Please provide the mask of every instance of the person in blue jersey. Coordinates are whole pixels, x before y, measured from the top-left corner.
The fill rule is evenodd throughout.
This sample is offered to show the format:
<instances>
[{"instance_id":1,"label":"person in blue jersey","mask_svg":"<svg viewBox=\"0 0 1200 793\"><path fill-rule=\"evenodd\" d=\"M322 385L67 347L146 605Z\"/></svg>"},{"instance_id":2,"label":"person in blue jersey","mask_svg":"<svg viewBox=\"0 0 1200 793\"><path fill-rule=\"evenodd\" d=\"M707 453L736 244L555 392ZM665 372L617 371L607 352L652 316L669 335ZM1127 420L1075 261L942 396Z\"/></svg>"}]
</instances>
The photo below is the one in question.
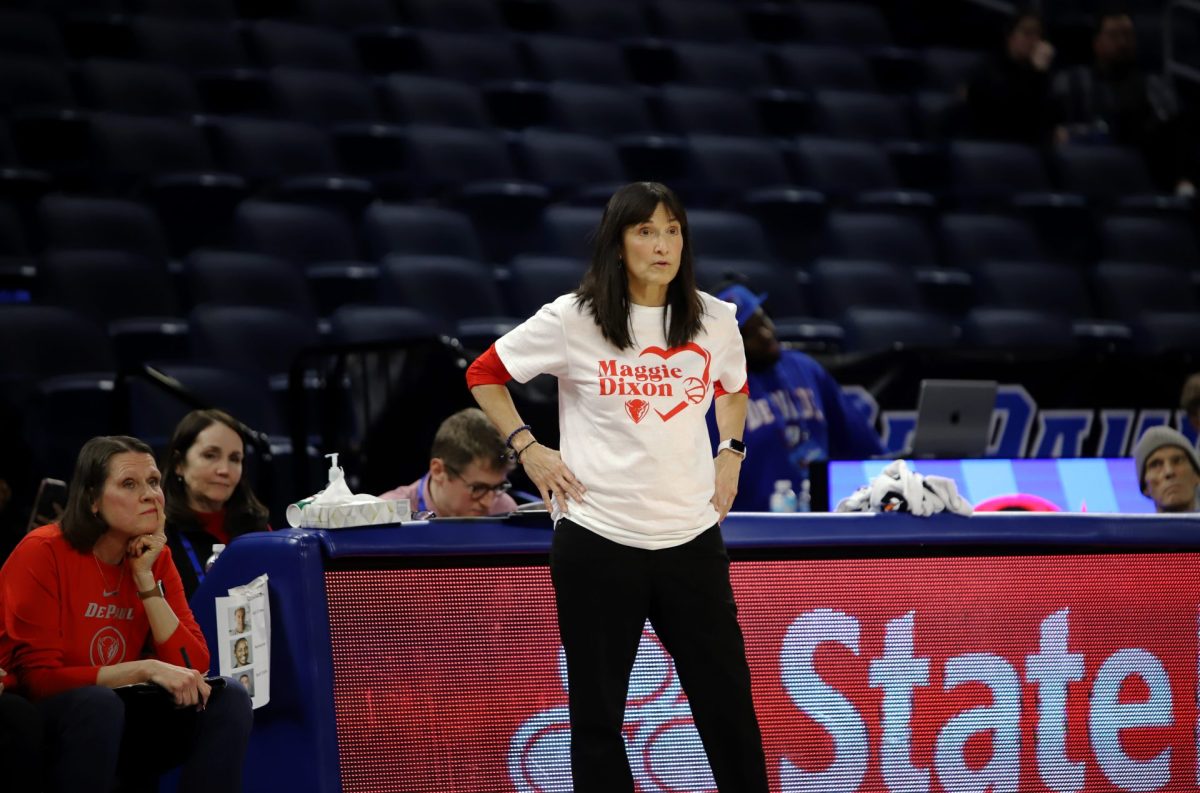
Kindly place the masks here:
<instances>
[{"instance_id":1,"label":"person in blue jersey","mask_svg":"<svg viewBox=\"0 0 1200 793\"><path fill-rule=\"evenodd\" d=\"M812 461L830 459L866 459L883 454L881 440L863 413L854 407L831 375L808 354L782 348L771 321L761 307L768 295L755 293L742 284L732 284L716 292L717 299L734 304L746 354L750 398L745 433L746 446L756 451L743 462L740 485L732 508L737 511L767 511L776 480L789 479L796 486L807 477L807 467ZM716 431L710 414L710 437Z\"/></svg>"}]
</instances>

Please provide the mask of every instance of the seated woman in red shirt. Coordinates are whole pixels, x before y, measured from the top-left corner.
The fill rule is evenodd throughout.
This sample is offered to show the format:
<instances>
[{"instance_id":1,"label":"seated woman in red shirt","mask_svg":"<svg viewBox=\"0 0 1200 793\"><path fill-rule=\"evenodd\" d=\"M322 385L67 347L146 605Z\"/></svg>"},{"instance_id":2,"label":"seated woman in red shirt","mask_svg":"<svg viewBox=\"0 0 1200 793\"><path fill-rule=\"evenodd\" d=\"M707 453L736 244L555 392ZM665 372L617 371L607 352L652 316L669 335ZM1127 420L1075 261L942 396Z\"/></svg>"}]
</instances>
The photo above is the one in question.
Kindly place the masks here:
<instances>
[{"instance_id":1,"label":"seated woman in red shirt","mask_svg":"<svg viewBox=\"0 0 1200 793\"><path fill-rule=\"evenodd\" d=\"M216 543L228 544L235 536L268 529L268 510L257 498L243 477L244 443L237 420L222 410L193 410L179 422L162 457L161 468L165 476L164 487L167 504L167 538L188 599L204 578L204 566Z\"/></svg>"},{"instance_id":2,"label":"seated woman in red shirt","mask_svg":"<svg viewBox=\"0 0 1200 793\"><path fill-rule=\"evenodd\" d=\"M136 438L116 436L93 438L81 449L68 493L67 508L59 522L34 529L20 543L0 570L0 665L10 672L5 681L35 702L46 724L50 790L110 790L118 780L125 789L151 785L164 770L182 764L182 790L240 791L241 773L252 720L251 704L245 690L231 679L218 686L205 681L210 652L189 608L164 535L164 495L151 448ZM123 692L125 697L112 690L133 684L156 684Z\"/></svg>"}]
</instances>

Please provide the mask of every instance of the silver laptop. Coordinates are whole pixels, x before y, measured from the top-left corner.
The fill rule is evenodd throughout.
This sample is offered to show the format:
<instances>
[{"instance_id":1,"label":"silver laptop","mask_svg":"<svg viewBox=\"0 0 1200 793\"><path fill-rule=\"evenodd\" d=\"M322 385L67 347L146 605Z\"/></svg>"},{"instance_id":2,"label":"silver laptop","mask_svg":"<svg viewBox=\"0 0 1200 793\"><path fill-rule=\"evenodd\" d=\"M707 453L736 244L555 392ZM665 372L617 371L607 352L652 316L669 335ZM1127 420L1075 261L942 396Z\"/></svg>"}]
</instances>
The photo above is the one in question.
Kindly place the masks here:
<instances>
[{"instance_id":1,"label":"silver laptop","mask_svg":"<svg viewBox=\"0 0 1200 793\"><path fill-rule=\"evenodd\" d=\"M918 399L916 425L912 443L912 458L980 458L985 456L989 442L997 390L997 381L967 380L928 380L922 380Z\"/></svg>"}]
</instances>

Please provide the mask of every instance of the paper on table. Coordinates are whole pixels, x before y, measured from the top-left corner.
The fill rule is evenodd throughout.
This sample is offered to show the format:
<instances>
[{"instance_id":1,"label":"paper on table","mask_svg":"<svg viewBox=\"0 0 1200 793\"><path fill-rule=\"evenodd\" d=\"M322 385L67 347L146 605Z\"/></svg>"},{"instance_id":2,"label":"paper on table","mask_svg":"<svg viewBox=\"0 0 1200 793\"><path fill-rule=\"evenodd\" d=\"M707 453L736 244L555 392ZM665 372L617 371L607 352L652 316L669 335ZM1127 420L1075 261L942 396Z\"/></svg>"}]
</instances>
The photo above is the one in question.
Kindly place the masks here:
<instances>
[{"instance_id":1,"label":"paper on table","mask_svg":"<svg viewBox=\"0 0 1200 793\"><path fill-rule=\"evenodd\" d=\"M268 576L263 574L247 584L228 589L229 596L215 598L217 624L219 669L220 674L239 681L251 696L253 707L258 709L269 702L270 682L270 612L268 594Z\"/></svg>"}]
</instances>

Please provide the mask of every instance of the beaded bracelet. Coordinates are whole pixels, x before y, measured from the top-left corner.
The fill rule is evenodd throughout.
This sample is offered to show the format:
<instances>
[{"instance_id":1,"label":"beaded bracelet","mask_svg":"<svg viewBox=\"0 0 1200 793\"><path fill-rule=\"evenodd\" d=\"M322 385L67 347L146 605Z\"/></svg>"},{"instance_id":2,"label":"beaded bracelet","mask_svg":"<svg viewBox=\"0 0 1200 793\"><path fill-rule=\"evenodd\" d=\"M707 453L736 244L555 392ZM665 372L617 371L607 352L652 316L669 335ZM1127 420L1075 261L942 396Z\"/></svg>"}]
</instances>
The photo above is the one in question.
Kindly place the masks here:
<instances>
[{"instance_id":1,"label":"beaded bracelet","mask_svg":"<svg viewBox=\"0 0 1200 793\"><path fill-rule=\"evenodd\" d=\"M532 430L531 426L527 424L522 424L510 433L505 442L505 446L511 450L513 449L512 442L515 437L520 433L527 430L531 432Z\"/></svg>"},{"instance_id":2,"label":"beaded bracelet","mask_svg":"<svg viewBox=\"0 0 1200 793\"><path fill-rule=\"evenodd\" d=\"M533 439L519 450L516 451L514 455L515 459L518 464L520 463L520 458L521 454L533 445L537 443L537 439Z\"/></svg>"}]
</instances>

